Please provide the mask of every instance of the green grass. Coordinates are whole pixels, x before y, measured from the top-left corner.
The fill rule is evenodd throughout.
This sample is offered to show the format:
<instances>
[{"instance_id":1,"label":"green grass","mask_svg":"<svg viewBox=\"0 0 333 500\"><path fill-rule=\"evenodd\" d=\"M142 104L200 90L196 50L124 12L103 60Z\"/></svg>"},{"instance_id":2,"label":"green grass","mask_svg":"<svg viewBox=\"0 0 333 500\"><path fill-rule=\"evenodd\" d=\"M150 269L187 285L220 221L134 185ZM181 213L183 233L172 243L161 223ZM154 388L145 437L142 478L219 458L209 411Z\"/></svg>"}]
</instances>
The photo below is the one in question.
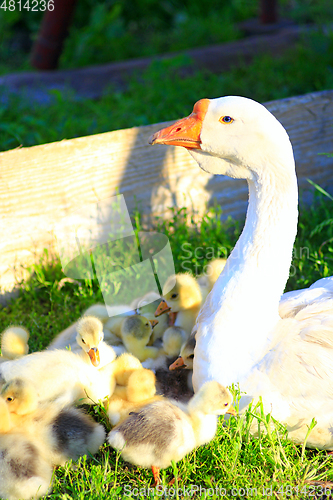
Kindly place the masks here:
<instances>
[{"instance_id":1,"label":"green grass","mask_svg":"<svg viewBox=\"0 0 333 500\"><path fill-rule=\"evenodd\" d=\"M263 434L256 440L249 435L249 426L258 419L263 420L260 404L255 411L249 411L244 418L230 419L225 426L220 423L215 439L207 445L195 450L175 466L168 469L161 474L163 482L161 488L169 494L165 497L178 497L172 488L180 490L178 498L243 498L266 498L270 495L274 498L308 498L312 487L310 481L333 481L332 458L327 456L326 452L304 450L286 439L279 424L273 422L268 434ZM120 457L105 445L101 453L88 464L85 458L81 459L77 469L73 472L69 467L57 470L52 498L58 498L65 493L68 498L161 498L161 492L154 495L152 486L152 473L124 463ZM170 487L169 483L173 476L177 478L175 484ZM270 416L265 419L267 429ZM63 484L64 475L67 484Z\"/></svg>"},{"instance_id":2,"label":"green grass","mask_svg":"<svg viewBox=\"0 0 333 500\"><path fill-rule=\"evenodd\" d=\"M286 54L276 59L265 56L257 57L251 65L244 65L215 75L202 71L186 76L181 73L181 68L185 68L188 61L185 57L179 57L169 61L156 61L139 77L131 78L126 89L121 92L111 88L100 100L73 100L73 95L52 91L53 103L47 106L31 106L30 99L16 96L7 100L3 98L0 104L0 150L8 150L22 145L27 146L46 143L125 128L175 119L189 114L195 102L202 97L219 97L223 95L242 95L263 102L309 92L333 88L333 34L319 31L303 40Z\"/></svg>"},{"instance_id":3,"label":"green grass","mask_svg":"<svg viewBox=\"0 0 333 500\"><path fill-rule=\"evenodd\" d=\"M163 487L170 488L168 484L176 473L178 487L185 489L185 498L205 498L205 489L207 498L218 498L225 493L225 498L267 498L270 494L274 498L308 498L316 487L308 481L333 481L333 457L321 452L306 449L295 445L286 438L286 432L280 424L262 413L262 409L260 405L248 411L244 418L230 419L226 426L219 425L217 436L211 443L194 451L174 467L162 472ZM88 306L103 299L96 280L81 280L80 286L68 282L59 290L59 283L64 277L59 262L45 251L42 262L29 269L33 274L31 279L23 283L19 297L0 310L0 324L2 329L11 324L21 324L28 328L31 334L30 344L31 352L44 348L55 335L78 318ZM162 498L146 490L153 482L151 472L125 463L106 443L97 455L89 458L83 457L74 466L70 464L55 470L52 499ZM230 220L221 224L221 210L215 206L201 220L201 231L184 209L175 210L172 218L166 221L157 219L154 228L167 234L170 240L177 272L184 271L184 264L195 274L201 274L210 258L228 255L239 235L241 225ZM313 204L309 207L302 206L291 276L286 289L301 288L324 276L333 274L333 245L332 200L317 190ZM250 435L249 428L256 421L270 431L255 438ZM101 409L97 405L89 410L97 420L107 424ZM138 212L134 217L133 222L137 230L143 229ZM174 494L169 490L169 499Z\"/></svg>"}]
</instances>

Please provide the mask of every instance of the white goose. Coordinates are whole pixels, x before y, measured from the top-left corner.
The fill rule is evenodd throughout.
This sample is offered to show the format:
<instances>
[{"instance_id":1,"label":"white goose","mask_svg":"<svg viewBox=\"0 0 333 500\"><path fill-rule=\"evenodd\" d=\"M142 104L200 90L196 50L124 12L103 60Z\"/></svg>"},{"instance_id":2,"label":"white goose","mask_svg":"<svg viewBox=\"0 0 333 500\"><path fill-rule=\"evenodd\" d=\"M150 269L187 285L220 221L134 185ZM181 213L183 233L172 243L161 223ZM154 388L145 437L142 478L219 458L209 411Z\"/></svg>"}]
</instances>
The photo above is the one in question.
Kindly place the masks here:
<instances>
[{"instance_id":1,"label":"white goose","mask_svg":"<svg viewBox=\"0 0 333 500\"><path fill-rule=\"evenodd\" d=\"M313 416L318 423L310 434L306 445L323 449L333 449L333 278L322 279L306 290L282 295L288 276L297 225L297 184L292 147L285 129L265 107L249 99L231 96L212 100L202 99L195 104L192 114L155 134L150 140L151 144L164 144L179 145L187 148L202 169L208 172L247 180L249 188L249 205L244 229L224 269L207 299L198 317L193 375L195 392L208 380L216 380L225 385L238 382L247 395L242 398L241 407L245 407L250 400L262 396L266 411L287 425L290 437L297 442L303 442ZM279 304L283 318L279 317Z\"/></svg>"}]
</instances>

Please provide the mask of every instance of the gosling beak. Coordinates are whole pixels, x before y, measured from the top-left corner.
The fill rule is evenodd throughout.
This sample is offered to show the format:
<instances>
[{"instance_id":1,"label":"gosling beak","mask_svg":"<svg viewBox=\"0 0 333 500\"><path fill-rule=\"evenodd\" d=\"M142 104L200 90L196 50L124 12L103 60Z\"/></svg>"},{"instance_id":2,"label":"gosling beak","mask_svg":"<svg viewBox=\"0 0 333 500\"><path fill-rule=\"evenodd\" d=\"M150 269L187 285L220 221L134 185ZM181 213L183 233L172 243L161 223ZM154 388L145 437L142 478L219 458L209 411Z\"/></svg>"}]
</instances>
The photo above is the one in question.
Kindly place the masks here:
<instances>
[{"instance_id":1,"label":"gosling beak","mask_svg":"<svg viewBox=\"0 0 333 500\"><path fill-rule=\"evenodd\" d=\"M234 416L237 416L237 413L234 407L232 406L230 406L226 413L226 414L230 414Z\"/></svg>"},{"instance_id":2,"label":"gosling beak","mask_svg":"<svg viewBox=\"0 0 333 500\"><path fill-rule=\"evenodd\" d=\"M91 348L88 352L88 354L92 363L95 367L99 366L100 362L100 358L99 351L97 347L93 347L95 348Z\"/></svg>"},{"instance_id":3,"label":"gosling beak","mask_svg":"<svg viewBox=\"0 0 333 500\"><path fill-rule=\"evenodd\" d=\"M182 357L180 356L169 366L169 370L172 371L176 369L183 368L187 367L186 366Z\"/></svg>"},{"instance_id":4,"label":"gosling beak","mask_svg":"<svg viewBox=\"0 0 333 500\"><path fill-rule=\"evenodd\" d=\"M153 328L158 324L158 320L149 320L151 324L152 328Z\"/></svg>"},{"instance_id":5,"label":"gosling beak","mask_svg":"<svg viewBox=\"0 0 333 500\"><path fill-rule=\"evenodd\" d=\"M171 311L171 309L167 304L165 300L162 300L158 306L154 314L155 316L156 317L161 315L164 313Z\"/></svg>"},{"instance_id":6,"label":"gosling beak","mask_svg":"<svg viewBox=\"0 0 333 500\"><path fill-rule=\"evenodd\" d=\"M201 99L194 105L193 112L187 117L179 120L170 126L163 129L157 132L150 137L149 142L151 145L160 144L182 146L188 149L201 149L201 142L200 137L203 121L207 112L209 104L209 99Z\"/></svg>"}]
</instances>

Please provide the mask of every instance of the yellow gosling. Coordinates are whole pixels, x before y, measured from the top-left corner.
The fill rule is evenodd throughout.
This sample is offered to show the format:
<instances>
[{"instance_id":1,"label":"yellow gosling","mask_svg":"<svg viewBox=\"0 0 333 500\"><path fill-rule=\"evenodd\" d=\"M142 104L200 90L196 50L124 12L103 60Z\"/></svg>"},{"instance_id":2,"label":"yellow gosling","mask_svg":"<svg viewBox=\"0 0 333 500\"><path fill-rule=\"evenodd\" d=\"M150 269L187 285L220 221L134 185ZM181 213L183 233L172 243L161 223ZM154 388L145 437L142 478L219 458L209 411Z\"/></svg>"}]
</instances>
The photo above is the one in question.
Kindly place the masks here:
<instances>
[{"instance_id":1,"label":"yellow gosling","mask_svg":"<svg viewBox=\"0 0 333 500\"><path fill-rule=\"evenodd\" d=\"M127 351L131 353L135 356L142 362L150 358L156 359L161 352L157 347L151 346L147 346L148 343L152 334L153 328L151 321L144 317L139 315L127 316L121 325L121 334L124 346L126 347Z\"/></svg>"},{"instance_id":2,"label":"yellow gosling","mask_svg":"<svg viewBox=\"0 0 333 500\"><path fill-rule=\"evenodd\" d=\"M160 481L159 470L170 466L172 461L177 462L196 447L208 442L215 436L218 416L227 413L235 414L235 410L231 407L232 397L228 390L215 381L206 383L191 399L186 406L166 399L149 404L143 407L136 412L131 412L127 418L110 432L107 439L110 445L121 452L123 459L133 464L143 467L151 467L157 485Z\"/></svg>"},{"instance_id":3,"label":"yellow gosling","mask_svg":"<svg viewBox=\"0 0 333 500\"><path fill-rule=\"evenodd\" d=\"M19 358L28 354L29 350L28 342L29 334L28 330L20 326L11 326L4 330L1 336L1 353L0 362L7 360L15 359Z\"/></svg>"},{"instance_id":4,"label":"yellow gosling","mask_svg":"<svg viewBox=\"0 0 333 500\"><path fill-rule=\"evenodd\" d=\"M180 350L180 355L177 359L173 364L169 366L169 370L173 370L177 368L181 368L182 367L190 370L194 370L193 369L194 349L196 344L195 335L191 333L191 336L185 341Z\"/></svg>"},{"instance_id":5,"label":"yellow gosling","mask_svg":"<svg viewBox=\"0 0 333 500\"><path fill-rule=\"evenodd\" d=\"M202 294L198 283L195 278L188 274L183 274L179 273L169 278L163 288L163 296L167 305L175 315L176 317L174 325L183 329L189 337L195 322L203 301ZM155 314L157 316L166 308L158 308ZM174 279L176 280L173 288L169 291L170 285Z\"/></svg>"},{"instance_id":6,"label":"yellow gosling","mask_svg":"<svg viewBox=\"0 0 333 500\"><path fill-rule=\"evenodd\" d=\"M162 399L162 396L155 396L156 392L156 381L155 374L150 370L142 368L134 371L129 377L127 386L122 388L123 392L115 392L109 400L109 405L107 411L111 425L115 425L125 419L131 411L135 411L140 408L140 407L156 400Z\"/></svg>"},{"instance_id":7,"label":"yellow gosling","mask_svg":"<svg viewBox=\"0 0 333 500\"><path fill-rule=\"evenodd\" d=\"M92 418L76 408L69 406L61 406L56 402L39 404L37 390L28 381L21 379L13 379L5 384L1 392L1 397L7 406L12 427L17 432L24 432L31 442L43 447L44 453L53 465L64 465L68 459L76 460L81 456L88 453L96 453L105 439L105 431L103 426L95 422Z\"/></svg>"},{"instance_id":8,"label":"yellow gosling","mask_svg":"<svg viewBox=\"0 0 333 500\"><path fill-rule=\"evenodd\" d=\"M113 348L104 342L103 324L100 319L93 316L84 316L77 322L77 334L76 339L78 346L82 348L80 355L87 363L91 362L93 366L101 368L111 362L116 358L116 354Z\"/></svg>"}]
</instances>

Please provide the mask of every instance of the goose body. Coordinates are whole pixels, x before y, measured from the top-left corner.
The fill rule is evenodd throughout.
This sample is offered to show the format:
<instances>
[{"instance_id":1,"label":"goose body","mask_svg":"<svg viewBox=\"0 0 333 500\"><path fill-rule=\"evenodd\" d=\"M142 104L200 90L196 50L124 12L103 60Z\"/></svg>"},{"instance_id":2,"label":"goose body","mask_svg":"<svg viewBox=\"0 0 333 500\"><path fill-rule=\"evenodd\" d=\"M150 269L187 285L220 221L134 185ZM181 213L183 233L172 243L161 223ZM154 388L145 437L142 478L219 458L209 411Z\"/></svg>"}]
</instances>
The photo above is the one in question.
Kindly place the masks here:
<instances>
[{"instance_id":1,"label":"goose body","mask_svg":"<svg viewBox=\"0 0 333 500\"><path fill-rule=\"evenodd\" d=\"M291 438L298 442L303 442L313 416L317 422L307 441L307 446L333 450L333 278L321 279L309 289L282 295L288 276L297 225L297 185L292 147L285 129L265 107L249 99L231 96L217 99L203 99L197 102L191 115L154 135L151 142L179 145L186 147L202 169L208 172L247 180L249 188L249 205L244 229L223 271L217 280L198 316L193 372L193 383L196 392L208 380L215 379L227 385L238 382L246 395L242 397L241 408L262 396L265 409L287 426Z\"/></svg>"}]
</instances>

